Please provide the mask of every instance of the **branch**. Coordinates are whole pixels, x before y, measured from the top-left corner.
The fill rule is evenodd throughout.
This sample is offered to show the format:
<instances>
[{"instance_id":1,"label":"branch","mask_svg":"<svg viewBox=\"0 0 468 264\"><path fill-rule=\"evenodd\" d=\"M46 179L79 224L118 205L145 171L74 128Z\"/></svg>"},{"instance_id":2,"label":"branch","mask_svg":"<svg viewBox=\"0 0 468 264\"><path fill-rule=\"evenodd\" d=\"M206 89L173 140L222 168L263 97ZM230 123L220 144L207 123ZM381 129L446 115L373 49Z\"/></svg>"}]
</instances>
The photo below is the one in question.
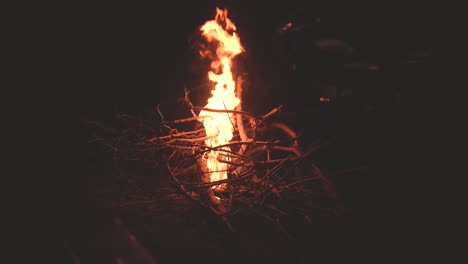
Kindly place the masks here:
<instances>
[{"instance_id":1,"label":"branch","mask_svg":"<svg viewBox=\"0 0 468 264\"><path fill-rule=\"evenodd\" d=\"M224 110L207 108L194 106L193 109L203 111L211 112L226 113L230 113L242 115L249 116L259 120L263 119L262 118L262 117L248 112L232 110Z\"/></svg>"},{"instance_id":2,"label":"branch","mask_svg":"<svg viewBox=\"0 0 468 264\"><path fill-rule=\"evenodd\" d=\"M161 140L168 139L175 137L185 136L187 135L196 134L202 132L206 131L205 130L204 128L193 131L190 131L182 132L165 136L157 137L153 137L153 138L146 140L151 143L155 141Z\"/></svg>"},{"instance_id":3,"label":"branch","mask_svg":"<svg viewBox=\"0 0 468 264\"><path fill-rule=\"evenodd\" d=\"M252 139L248 138L245 132L244 125L243 127L242 115L236 115L238 130L242 141L247 142L252 141ZM242 102L243 104L242 97L242 87L243 81L242 76L238 76L236 85L237 89L236 93L237 97L240 101L240 102L236 108L237 111L242 111ZM245 151L247 147L245 144L242 144L239 150L239 154L241 154L242 155Z\"/></svg>"},{"instance_id":4,"label":"branch","mask_svg":"<svg viewBox=\"0 0 468 264\"><path fill-rule=\"evenodd\" d=\"M193 110L193 105L190 100L188 96L189 94L189 92L187 88L186 87L184 88L185 98L184 96L185 101L187 104L193 116L193 117L197 117L196 113Z\"/></svg>"},{"instance_id":5,"label":"branch","mask_svg":"<svg viewBox=\"0 0 468 264\"><path fill-rule=\"evenodd\" d=\"M261 118L262 120L266 119L276 113L280 111L282 107L282 105L281 105L278 107L273 109L268 113L261 117L263 118Z\"/></svg>"}]
</instances>

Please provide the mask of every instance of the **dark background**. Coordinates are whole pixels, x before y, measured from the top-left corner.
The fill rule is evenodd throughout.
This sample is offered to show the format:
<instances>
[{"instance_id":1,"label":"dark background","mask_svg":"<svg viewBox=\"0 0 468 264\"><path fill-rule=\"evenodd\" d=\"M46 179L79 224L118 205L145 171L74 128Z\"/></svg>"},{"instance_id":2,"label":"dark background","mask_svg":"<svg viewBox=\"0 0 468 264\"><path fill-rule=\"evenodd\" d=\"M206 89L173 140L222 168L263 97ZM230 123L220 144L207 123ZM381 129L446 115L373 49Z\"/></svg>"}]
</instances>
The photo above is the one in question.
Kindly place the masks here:
<instances>
[{"instance_id":1,"label":"dark background","mask_svg":"<svg viewBox=\"0 0 468 264\"><path fill-rule=\"evenodd\" d=\"M247 72L249 84L246 108L257 113L262 113L280 104L284 105L291 124L299 130L305 142L317 136L338 138L340 147L322 163L332 169L335 155L339 161L355 156L360 157L374 174L362 185L353 199L368 210L373 227L359 229L366 234L380 230L385 234L396 232L391 243L423 244L422 249L444 248L458 230L456 226L459 196L457 182L462 175L461 156L454 154L461 150L461 105L460 87L453 85L451 57L455 52L450 11L440 7L417 4L393 5L338 5L301 1L190 1L158 2L142 5L112 2L79 3L63 6L49 18L47 34L51 36L49 48L55 63L51 70L59 87L48 104L55 114L49 118L54 128L60 124L53 137L58 148L51 155L57 164L52 173L43 180L46 197L45 222L53 245L72 229L66 216L75 204L67 204L67 193L87 192L80 182L87 158L82 156L88 137L87 130L80 121L84 117L112 123L116 112L149 114L158 103L169 116L177 98L183 96L184 85L191 90L195 104L202 105L209 92L205 75L207 70L193 46L200 25L213 18L215 6L228 8L229 16L236 25L246 52L238 57L239 71ZM330 47L331 53L317 47L319 41L330 38L339 39L354 48L354 53L344 52L342 48ZM332 86L353 92L349 97L338 97L328 105L318 101ZM281 34L277 30L289 21L309 26L296 32ZM358 61L363 66L346 69L342 65ZM346 235L333 234L339 239L354 240ZM369 70L370 65L377 65L377 71ZM345 228L344 234L356 234Z\"/></svg>"}]
</instances>

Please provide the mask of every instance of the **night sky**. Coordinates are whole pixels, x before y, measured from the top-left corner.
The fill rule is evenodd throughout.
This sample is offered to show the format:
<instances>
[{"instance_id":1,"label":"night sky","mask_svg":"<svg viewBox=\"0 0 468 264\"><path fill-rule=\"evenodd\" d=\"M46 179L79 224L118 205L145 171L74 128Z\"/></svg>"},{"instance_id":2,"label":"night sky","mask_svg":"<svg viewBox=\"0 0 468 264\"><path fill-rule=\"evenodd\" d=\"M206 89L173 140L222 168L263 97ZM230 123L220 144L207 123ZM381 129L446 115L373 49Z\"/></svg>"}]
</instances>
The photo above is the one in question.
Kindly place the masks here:
<instances>
[{"instance_id":1,"label":"night sky","mask_svg":"<svg viewBox=\"0 0 468 264\"><path fill-rule=\"evenodd\" d=\"M399 223L404 221L419 234L444 238L456 230L451 227L457 197L452 184L460 175L459 157L452 154L459 150L461 109L460 91L447 80L450 66L446 54L451 44L447 37L450 26L442 10L423 5L338 6L304 1L212 1L166 1L142 5L112 2L69 5L63 8L52 30L57 39L55 53L60 61L56 74L60 84L60 100L53 100L66 130L56 139L67 144L59 144L58 173L51 176L49 203L55 223L63 217L61 198L69 181L77 181L84 165L81 151L88 138L87 129L79 122L84 118L112 123L115 112L148 115L158 103L169 116L174 114L177 98L182 97L184 87L190 88L194 104L203 106L209 93L206 62L200 60L196 48L199 26L214 17L216 6L227 7L246 51L237 58L238 70L248 74L246 109L260 114L282 104L292 125L304 135L316 135L339 138L347 148L362 154L369 167L382 174L370 182L360 198L375 206L378 202L385 206L373 211L381 223L394 224L383 219L398 214L403 216L391 218ZM341 91L351 91L352 95L325 106L318 100L329 93L331 86ZM279 33L279 29L289 22L300 27L297 32ZM352 51L326 43L331 39L345 43Z\"/></svg>"},{"instance_id":2,"label":"night sky","mask_svg":"<svg viewBox=\"0 0 468 264\"><path fill-rule=\"evenodd\" d=\"M339 8L301 1L292 1L271 3L265 1L201 1L186 1L190 3L154 4L145 6L114 4L79 5L70 8L72 23L64 27L71 48L63 54L68 66L67 73L73 77L68 90L76 106L77 113L92 111L100 112L121 107L134 108L140 106L144 109L161 102L162 97L180 95L184 85L192 89L203 80L206 69L202 68L197 52L191 45L198 32L198 27L213 17L215 6L228 7L232 20L236 23L240 37L247 51L238 58L253 82L252 86L267 102L276 103L278 97L314 93L313 78L318 79L315 70L333 69L334 57L318 56L314 43L321 38L335 38L346 42L356 50L360 59L385 67L388 72L398 67L399 62L408 58L412 52L429 53L433 56L439 56L444 25L432 11L407 7L380 8L346 6ZM278 33L278 28L291 21L295 23L310 25L301 32L285 36ZM287 67L287 56L298 65L295 74ZM321 73L321 82L330 82L333 77L328 73ZM310 23L320 17L320 23Z\"/></svg>"}]
</instances>

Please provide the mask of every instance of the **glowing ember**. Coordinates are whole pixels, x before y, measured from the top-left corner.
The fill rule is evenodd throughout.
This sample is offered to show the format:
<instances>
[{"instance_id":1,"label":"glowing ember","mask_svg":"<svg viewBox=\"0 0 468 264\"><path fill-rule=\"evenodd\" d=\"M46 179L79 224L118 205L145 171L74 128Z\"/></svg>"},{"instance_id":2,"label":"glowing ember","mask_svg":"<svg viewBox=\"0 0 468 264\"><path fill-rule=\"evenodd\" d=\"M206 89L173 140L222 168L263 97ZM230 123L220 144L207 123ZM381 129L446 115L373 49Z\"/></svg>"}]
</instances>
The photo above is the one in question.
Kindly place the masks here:
<instances>
[{"instance_id":1,"label":"glowing ember","mask_svg":"<svg viewBox=\"0 0 468 264\"><path fill-rule=\"evenodd\" d=\"M216 83L215 87L210 98L205 108L221 110L234 110L240 101L235 94L235 83L232 76L231 67L232 59L243 50L239 37L235 34L236 27L227 16L227 10L216 8L216 15L214 20L207 21L201 28L201 32L208 41L217 44L215 59L211 63L212 70L208 74L209 79ZM226 144L232 139L235 121L231 113L219 112L211 112L202 110L199 115L208 117L203 119L203 123L208 138L205 142L207 146L214 147ZM210 151L206 157L207 167L209 171L211 181L219 181L227 178L227 174L228 164L222 161L230 162L229 152L230 148L226 146ZM200 52L201 56L206 55L205 52Z\"/></svg>"}]
</instances>

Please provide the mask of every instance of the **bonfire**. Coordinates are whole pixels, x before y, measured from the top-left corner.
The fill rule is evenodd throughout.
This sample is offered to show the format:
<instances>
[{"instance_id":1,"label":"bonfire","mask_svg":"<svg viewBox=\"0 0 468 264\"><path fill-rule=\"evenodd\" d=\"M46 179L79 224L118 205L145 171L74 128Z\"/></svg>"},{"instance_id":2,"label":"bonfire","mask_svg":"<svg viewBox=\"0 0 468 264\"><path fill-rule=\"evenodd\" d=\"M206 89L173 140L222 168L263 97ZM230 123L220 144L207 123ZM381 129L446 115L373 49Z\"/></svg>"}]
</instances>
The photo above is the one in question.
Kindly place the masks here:
<instances>
[{"instance_id":1,"label":"bonfire","mask_svg":"<svg viewBox=\"0 0 468 264\"><path fill-rule=\"evenodd\" d=\"M279 106L266 113L258 114L243 111L242 107L243 101L242 96L244 79L243 74L232 72L234 58L245 50L237 33L235 23L229 19L227 9L216 8L215 18L200 26L200 34L207 42L211 43L210 47L200 51L200 57L211 59L211 69L206 76L214 85L210 95L205 106L196 106L191 103L189 89L184 89L183 104L193 114L182 119L166 120L158 106L155 111L160 118L159 124L146 123L146 127L159 127L159 129L142 129L142 125L129 126L122 130L112 130L113 136L110 145L114 151L120 151L119 158L123 160L145 160L155 162L153 153L159 153L177 191L173 191L184 195L196 204L203 206L222 219L230 229L234 230L229 218L245 210L256 210L275 224L280 224L277 217L290 214L296 214L308 218L318 207L308 197L312 195L322 195L333 199L334 193L327 176L314 164L308 160L304 165L303 160L321 146L317 145L303 149L300 145L296 132L284 123L278 120L277 116L283 109ZM160 135L148 137L148 131L163 131ZM128 115L120 115L123 119L130 120ZM182 129L188 127L194 128L190 130Z\"/></svg>"}]
</instances>

